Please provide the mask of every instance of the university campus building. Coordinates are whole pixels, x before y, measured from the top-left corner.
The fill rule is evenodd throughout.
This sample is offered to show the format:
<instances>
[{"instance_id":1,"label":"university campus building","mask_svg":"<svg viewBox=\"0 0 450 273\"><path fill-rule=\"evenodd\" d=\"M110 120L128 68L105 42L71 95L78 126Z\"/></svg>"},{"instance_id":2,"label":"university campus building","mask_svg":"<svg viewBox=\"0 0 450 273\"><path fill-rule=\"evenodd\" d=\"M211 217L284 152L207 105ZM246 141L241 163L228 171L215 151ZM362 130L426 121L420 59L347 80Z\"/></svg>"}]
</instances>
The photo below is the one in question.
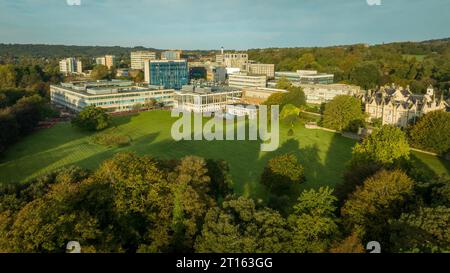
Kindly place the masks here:
<instances>
[{"instance_id":1,"label":"university campus building","mask_svg":"<svg viewBox=\"0 0 450 273\"><path fill-rule=\"evenodd\" d=\"M198 87L191 85L187 86L183 86L182 90L174 92L174 108L185 111L191 111L197 113L211 113L225 110L227 105L239 102L241 98L242 92L234 88L230 88L225 86L201 87Z\"/></svg>"},{"instance_id":2,"label":"university campus building","mask_svg":"<svg viewBox=\"0 0 450 273\"><path fill-rule=\"evenodd\" d=\"M267 77L265 76L248 75L245 73L238 73L229 75L228 84L231 87L241 88L250 87L266 87L267 81Z\"/></svg>"},{"instance_id":3,"label":"university campus building","mask_svg":"<svg viewBox=\"0 0 450 273\"><path fill-rule=\"evenodd\" d=\"M60 73L61 73L65 75L72 74L79 74L83 73L82 64L82 62L81 61L76 59L77 58L67 58L59 61L59 67Z\"/></svg>"},{"instance_id":4,"label":"university campus building","mask_svg":"<svg viewBox=\"0 0 450 273\"><path fill-rule=\"evenodd\" d=\"M283 78L285 78L293 83L312 84L330 84L334 82L334 74L318 73L317 71L313 70L298 70L295 72L275 72L275 80L277 81Z\"/></svg>"},{"instance_id":5,"label":"university campus building","mask_svg":"<svg viewBox=\"0 0 450 273\"><path fill-rule=\"evenodd\" d=\"M369 120L381 119L382 124L388 124L402 127L406 127L409 123L414 123L416 119L432 111L441 110L445 110L448 105L442 97L436 98L433 87L428 87L426 95L414 94L410 91L409 87L404 88L393 85L391 86L384 86L375 91L368 91L368 93L363 100L365 103L365 112L369 114Z\"/></svg>"},{"instance_id":6,"label":"university campus building","mask_svg":"<svg viewBox=\"0 0 450 273\"><path fill-rule=\"evenodd\" d=\"M132 81L112 80L113 81L81 82L62 83L58 85L50 85L50 91L51 103L71 110L77 112L81 111L84 107L92 105L106 109L109 112L119 112L132 110L136 105L145 103L153 99L165 105L171 106L173 103L173 98L174 90L170 89L161 89L160 87L150 86L147 87L135 86Z\"/></svg>"},{"instance_id":7,"label":"university campus building","mask_svg":"<svg viewBox=\"0 0 450 273\"><path fill-rule=\"evenodd\" d=\"M167 89L181 89L183 85L187 85L189 82L189 71L188 64L186 60L147 60L144 64L144 70L145 82L152 85L156 85L161 86Z\"/></svg>"},{"instance_id":8,"label":"university campus building","mask_svg":"<svg viewBox=\"0 0 450 273\"><path fill-rule=\"evenodd\" d=\"M306 103L317 104L325 103L331 101L335 97L339 95L359 96L363 92L359 86L343 84L310 84L294 83L293 86L298 86L302 88L306 98Z\"/></svg>"},{"instance_id":9,"label":"university campus building","mask_svg":"<svg viewBox=\"0 0 450 273\"><path fill-rule=\"evenodd\" d=\"M156 60L156 53L152 51L134 51L132 52L131 53L131 69L134 70L144 70L144 65L145 61L152 60Z\"/></svg>"}]
</instances>

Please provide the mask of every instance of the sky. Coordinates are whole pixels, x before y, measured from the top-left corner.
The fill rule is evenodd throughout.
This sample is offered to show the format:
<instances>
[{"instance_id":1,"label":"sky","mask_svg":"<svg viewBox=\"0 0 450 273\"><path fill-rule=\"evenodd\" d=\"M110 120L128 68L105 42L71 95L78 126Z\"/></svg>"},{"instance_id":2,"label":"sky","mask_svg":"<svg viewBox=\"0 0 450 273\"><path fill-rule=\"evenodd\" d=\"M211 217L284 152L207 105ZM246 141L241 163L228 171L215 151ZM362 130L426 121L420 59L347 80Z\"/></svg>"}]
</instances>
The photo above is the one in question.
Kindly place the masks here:
<instances>
[{"instance_id":1,"label":"sky","mask_svg":"<svg viewBox=\"0 0 450 273\"><path fill-rule=\"evenodd\" d=\"M247 49L251 48L327 46L360 43L377 44L398 41L418 41L450 37L450 0L18 0L0 0L0 43L28 43L78 45L127 46L142 46L163 49L217 49L222 46L227 49Z\"/></svg>"}]
</instances>

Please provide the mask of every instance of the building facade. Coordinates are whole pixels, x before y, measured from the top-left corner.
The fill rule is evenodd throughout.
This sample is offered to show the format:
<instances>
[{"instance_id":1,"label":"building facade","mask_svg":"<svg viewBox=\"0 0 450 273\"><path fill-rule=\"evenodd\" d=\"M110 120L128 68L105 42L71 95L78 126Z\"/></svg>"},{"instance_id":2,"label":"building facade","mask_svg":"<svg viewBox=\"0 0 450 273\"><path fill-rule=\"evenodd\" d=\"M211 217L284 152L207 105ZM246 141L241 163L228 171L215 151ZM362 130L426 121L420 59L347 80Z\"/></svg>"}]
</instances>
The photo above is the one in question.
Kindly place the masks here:
<instances>
[{"instance_id":1,"label":"building facade","mask_svg":"<svg viewBox=\"0 0 450 273\"><path fill-rule=\"evenodd\" d=\"M207 78L207 70L205 66L193 66L189 65L189 79L192 80L197 80L202 79L206 80Z\"/></svg>"},{"instance_id":2,"label":"building facade","mask_svg":"<svg viewBox=\"0 0 450 273\"><path fill-rule=\"evenodd\" d=\"M96 65L102 65L106 66L106 61L105 57L98 57L94 60L96 61Z\"/></svg>"},{"instance_id":3,"label":"building facade","mask_svg":"<svg viewBox=\"0 0 450 273\"><path fill-rule=\"evenodd\" d=\"M331 100L335 97L339 95L344 95L357 96L361 94L362 92L361 88L358 86L342 84L310 84L294 83L293 86L298 86L302 88L306 98L306 103L317 104L325 103Z\"/></svg>"},{"instance_id":4,"label":"building facade","mask_svg":"<svg viewBox=\"0 0 450 273\"><path fill-rule=\"evenodd\" d=\"M77 58L67 58L60 61L59 64L60 73L67 75L70 74L80 74L83 72L82 69L82 63L81 61L76 59Z\"/></svg>"},{"instance_id":5,"label":"building facade","mask_svg":"<svg viewBox=\"0 0 450 273\"><path fill-rule=\"evenodd\" d=\"M161 59L164 60L177 60L181 59L181 56L182 52L178 50L171 50L167 51L163 51L161 54Z\"/></svg>"},{"instance_id":6,"label":"building facade","mask_svg":"<svg viewBox=\"0 0 450 273\"><path fill-rule=\"evenodd\" d=\"M448 106L443 97L439 98L436 98L434 90L431 86L427 89L427 93L425 95L413 94L408 88L403 88L393 85L379 88L379 89L373 92L370 90L363 100L365 104L365 111L369 116L369 121L373 121L375 119L380 119L383 124L388 124L400 127L405 127L412 123L415 123L418 118L432 111L441 110L445 111Z\"/></svg>"},{"instance_id":7,"label":"building facade","mask_svg":"<svg viewBox=\"0 0 450 273\"><path fill-rule=\"evenodd\" d=\"M334 74L318 73L317 71L313 70L298 70L295 72L275 72L275 79L278 80L285 78L294 83L313 84L332 84L334 81Z\"/></svg>"},{"instance_id":8,"label":"building facade","mask_svg":"<svg viewBox=\"0 0 450 273\"><path fill-rule=\"evenodd\" d=\"M226 113L233 116L246 116L250 119L256 119L258 114L258 110L256 106L254 105L238 103L232 103L234 104L230 104L226 105Z\"/></svg>"},{"instance_id":9,"label":"building facade","mask_svg":"<svg viewBox=\"0 0 450 273\"><path fill-rule=\"evenodd\" d=\"M116 57L113 55L105 55L105 65L106 65L108 69L110 69L114 66L116 65Z\"/></svg>"},{"instance_id":10,"label":"building facade","mask_svg":"<svg viewBox=\"0 0 450 273\"><path fill-rule=\"evenodd\" d=\"M222 111L226 110L226 105L238 102L240 100L242 92L238 90L234 89L224 88L226 87L197 88L192 86L185 86L183 90L175 92L174 97L174 107L180 110L193 112L197 113L201 113L205 112L209 113Z\"/></svg>"},{"instance_id":11,"label":"building facade","mask_svg":"<svg viewBox=\"0 0 450 273\"><path fill-rule=\"evenodd\" d=\"M227 72L226 68L219 66L215 66L211 65L213 66L208 66L206 71L207 73L207 78L206 76L207 81L215 82L218 83L222 83L226 81L226 76Z\"/></svg>"},{"instance_id":12,"label":"building facade","mask_svg":"<svg viewBox=\"0 0 450 273\"><path fill-rule=\"evenodd\" d=\"M96 60L96 64L99 65L103 65L107 67L109 70L110 68L116 65L116 59L114 55L106 55L102 57L97 57Z\"/></svg>"},{"instance_id":13,"label":"building facade","mask_svg":"<svg viewBox=\"0 0 450 273\"><path fill-rule=\"evenodd\" d=\"M242 101L246 103L257 105L259 105L266 101L270 96L276 93L285 93L289 91L282 89L270 88L252 87L242 88Z\"/></svg>"},{"instance_id":14,"label":"building facade","mask_svg":"<svg viewBox=\"0 0 450 273\"><path fill-rule=\"evenodd\" d=\"M168 89L181 89L183 85L187 85L189 82L189 72L188 65L186 60L149 60L145 62L144 66L144 70L145 82L146 82L152 85L162 86Z\"/></svg>"},{"instance_id":15,"label":"building facade","mask_svg":"<svg viewBox=\"0 0 450 273\"><path fill-rule=\"evenodd\" d=\"M131 69L138 70L144 70L144 65L145 61L152 60L156 60L156 53L151 51L133 51L135 52L131 52Z\"/></svg>"},{"instance_id":16,"label":"building facade","mask_svg":"<svg viewBox=\"0 0 450 273\"><path fill-rule=\"evenodd\" d=\"M267 80L267 76L255 76L249 75L242 73L238 74L233 74L229 75L228 84L231 87L241 88L250 87L266 87Z\"/></svg>"},{"instance_id":17,"label":"building facade","mask_svg":"<svg viewBox=\"0 0 450 273\"><path fill-rule=\"evenodd\" d=\"M216 62L222 64L226 67L231 67L243 69L245 68L247 63L248 63L248 54L244 53L226 53L228 54L223 54L222 57L217 58L217 55L216 58Z\"/></svg>"},{"instance_id":18,"label":"building facade","mask_svg":"<svg viewBox=\"0 0 450 273\"><path fill-rule=\"evenodd\" d=\"M119 112L132 110L138 104L143 104L153 99L161 103L169 106L173 105L173 98L174 90L168 89L160 89L149 87L144 87L134 86L133 82L127 81L114 80L112 81L85 82L63 83L59 85L50 85L50 91L51 103L71 110L77 112L81 111L84 107L92 105L106 109L109 112Z\"/></svg>"},{"instance_id":19,"label":"building facade","mask_svg":"<svg viewBox=\"0 0 450 273\"><path fill-rule=\"evenodd\" d=\"M273 79L275 76L275 65L273 64L261 64L257 63L253 64L251 63L247 65L247 70L250 74L257 75L264 75L269 79Z\"/></svg>"}]
</instances>

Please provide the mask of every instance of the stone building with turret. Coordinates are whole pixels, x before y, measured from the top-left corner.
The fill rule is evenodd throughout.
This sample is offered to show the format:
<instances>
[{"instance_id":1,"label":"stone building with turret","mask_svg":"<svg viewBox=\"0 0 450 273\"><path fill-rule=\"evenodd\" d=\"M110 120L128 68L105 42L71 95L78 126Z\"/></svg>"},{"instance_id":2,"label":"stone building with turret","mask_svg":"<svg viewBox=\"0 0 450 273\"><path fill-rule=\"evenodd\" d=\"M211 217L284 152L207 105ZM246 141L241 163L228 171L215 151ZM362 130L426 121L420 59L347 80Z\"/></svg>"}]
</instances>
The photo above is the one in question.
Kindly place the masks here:
<instances>
[{"instance_id":1,"label":"stone building with turret","mask_svg":"<svg viewBox=\"0 0 450 273\"><path fill-rule=\"evenodd\" d=\"M386 124L394 125L400 127L406 127L408 124L413 123L420 117L427 113L437 110L443 110L445 111L448 105L441 95L438 99L436 96L432 86L428 87L426 95L412 93L409 87L404 88L393 85L391 86L385 86L373 91L369 91L363 99L365 106L365 111L369 117L369 121L376 119L380 119L383 125Z\"/></svg>"}]
</instances>

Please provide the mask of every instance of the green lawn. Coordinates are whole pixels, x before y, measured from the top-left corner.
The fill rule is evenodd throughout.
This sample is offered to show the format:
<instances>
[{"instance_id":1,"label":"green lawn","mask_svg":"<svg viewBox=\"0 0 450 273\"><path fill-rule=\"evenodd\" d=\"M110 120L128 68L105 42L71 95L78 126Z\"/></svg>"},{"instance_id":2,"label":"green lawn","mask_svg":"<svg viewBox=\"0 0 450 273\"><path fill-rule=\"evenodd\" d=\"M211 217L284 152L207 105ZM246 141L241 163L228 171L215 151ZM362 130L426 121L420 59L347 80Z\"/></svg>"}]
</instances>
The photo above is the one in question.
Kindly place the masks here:
<instances>
[{"instance_id":1,"label":"green lawn","mask_svg":"<svg viewBox=\"0 0 450 273\"><path fill-rule=\"evenodd\" d=\"M402 55L404 59L409 61L410 60L414 58L416 58L416 60L420 62L423 61L426 56L427 55L420 55L408 54L404 54Z\"/></svg>"},{"instance_id":2,"label":"green lawn","mask_svg":"<svg viewBox=\"0 0 450 273\"><path fill-rule=\"evenodd\" d=\"M295 129L295 137L287 137L287 127L281 126L280 134L281 141L279 150L272 152L260 152L260 141L173 141L170 135L171 124L176 120L170 117L170 112L160 111L152 111L132 116L114 117L113 122L117 132L128 135L133 139L131 145L123 148L109 148L91 143L92 134L79 131L68 123L61 123L52 128L39 131L25 138L8 150L0 163L0 182L21 182L61 167L74 164L89 169L94 169L103 161L119 151L132 151L163 159L180 158L187 155L197 155L205 158L224 159L229 163L236 193L258 197L264 197L264 191L258 182L263 168L267 160L280 153L291 152L295 153L305 167L307 182L301 188L314 188L325 185L333 186L341 180L341 174L346 162L350 159L351 151L354 141L333 133L317 130L308 130L299 125ZM427 166L434 171L448 175L450 166L431 156L414 153L417 162Z\"/></svg>"}]
</instances>

